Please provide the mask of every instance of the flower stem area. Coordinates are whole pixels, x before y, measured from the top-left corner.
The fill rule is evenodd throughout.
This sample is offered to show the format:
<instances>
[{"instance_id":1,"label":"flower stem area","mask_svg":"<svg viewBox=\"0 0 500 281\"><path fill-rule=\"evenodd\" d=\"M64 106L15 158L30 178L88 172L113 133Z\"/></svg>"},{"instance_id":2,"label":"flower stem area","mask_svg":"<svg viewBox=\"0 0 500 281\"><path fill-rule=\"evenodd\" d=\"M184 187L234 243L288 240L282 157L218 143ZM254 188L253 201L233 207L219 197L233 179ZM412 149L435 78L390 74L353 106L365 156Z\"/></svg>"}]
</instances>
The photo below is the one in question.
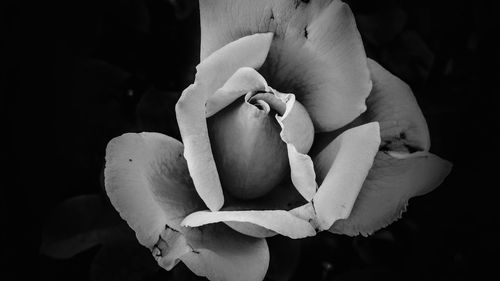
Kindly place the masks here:
<instances>
[{"instance_id":1,"label":"flower stem area","mask_svg":"<svg viewBox=\"0 0 500 281\"><path fill-rule=\"evenodd\" d=\"M181 140L175 113L175 105L183 90L194 81L195 68L200 56L200 26L197 0L117 0L101 1L75 0L54 2L16 3L5 5L8 33L2 40L4 59L1 64L6 81L2 86L3 107L7 116L7 171L2 186L2 255L8 262L5 280L202 280L180 263L170 272L160 268L148 249L138 244L134 234L111 206L103 188L103 169L106 144L114 137L127 132L158 132ZM278 281L293 280L480 280L494 270L500 245L495 229L499 228L495 179L498 164L494 155L497 145L494 136L496 111L493 97L498 93L498 43L492 43L499 32L493 30L499 5L485 1L372 1L346 0L354 13L367 55L410 85L429 125L432 145L430 151L452 162L453 170L444 183L429 195L412 199L404 218L368 237L352 237L323 232L314 237L297 240L276 236L268 239L271 258L266 280ZM58 252L59 258L43 254L48 249Z\"/></svg>"}]
</instances>

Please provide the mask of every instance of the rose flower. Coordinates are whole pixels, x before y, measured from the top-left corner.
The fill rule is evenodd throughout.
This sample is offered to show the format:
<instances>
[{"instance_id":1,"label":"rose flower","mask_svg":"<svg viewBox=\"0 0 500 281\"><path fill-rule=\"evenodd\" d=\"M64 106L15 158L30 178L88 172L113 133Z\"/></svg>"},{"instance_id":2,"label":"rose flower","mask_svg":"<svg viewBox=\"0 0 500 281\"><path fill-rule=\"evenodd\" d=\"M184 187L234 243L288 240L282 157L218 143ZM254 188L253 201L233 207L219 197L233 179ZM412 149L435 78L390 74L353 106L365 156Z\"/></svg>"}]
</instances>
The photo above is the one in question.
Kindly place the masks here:
<instances>
[{"instance_id":1,"label":"rose flower","mask_svg":"<svg viewBox=\"0 0 500 281\"><path fill-rule=\"evenodd\" d=\"M201 29L201 57L194 83L184 90L176 106L177 119L182 138L182 143L168 136L156 133L125 134L112 140L106 149L105 187L113 205L136 233L139 242L150 249L161 267L170 270L181 260L195 273L213 280L263 280L268 267L269 253L265 238L280 234L295 239L313 236L320 230L349 235L367 235L389 224L400 217L411 197L424 194L438 186L452 168L449 163L429 153L430 141L426 122L409 87L372 60L367 58L352 13L347 5L339 1L200 0Z\"/></svg>"}]
</instances>

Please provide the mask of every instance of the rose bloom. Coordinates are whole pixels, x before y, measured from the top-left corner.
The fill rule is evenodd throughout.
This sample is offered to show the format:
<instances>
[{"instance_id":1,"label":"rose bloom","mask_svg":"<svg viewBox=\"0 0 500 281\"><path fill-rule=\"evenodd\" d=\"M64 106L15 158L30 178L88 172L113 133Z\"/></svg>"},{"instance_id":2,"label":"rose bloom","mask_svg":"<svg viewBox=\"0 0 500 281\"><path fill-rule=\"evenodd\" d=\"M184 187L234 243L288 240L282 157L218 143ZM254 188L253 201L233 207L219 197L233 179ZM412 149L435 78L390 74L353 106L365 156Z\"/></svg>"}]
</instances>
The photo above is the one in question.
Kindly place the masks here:
<instances>
[{"instance_id":1,"label":"rose bloom","mask_svg":"<svg viewBox=\"0 0 500 281\"><path fill-rule=\"evenodd\" d=\"M201 29L201 59L194 83L183 92L176 106L176 112L182 143L168 136L156 133L125 134L112 140L106 150L105 187L113 205L136 233L139 242L150 249L161 267L170 270L181 260L196 274L214 280L263 280L269 264L269 251L265 238L280 234L295 239L312 236L321 231L350 235L368 235L399 218L411 197L427 193L439 185L451 169L451 164L430 153L430 138L425 120L409 87L375 62L367 58L352 13L347 5L339 1L200 0Z\"/></svg>"}]
</instances>

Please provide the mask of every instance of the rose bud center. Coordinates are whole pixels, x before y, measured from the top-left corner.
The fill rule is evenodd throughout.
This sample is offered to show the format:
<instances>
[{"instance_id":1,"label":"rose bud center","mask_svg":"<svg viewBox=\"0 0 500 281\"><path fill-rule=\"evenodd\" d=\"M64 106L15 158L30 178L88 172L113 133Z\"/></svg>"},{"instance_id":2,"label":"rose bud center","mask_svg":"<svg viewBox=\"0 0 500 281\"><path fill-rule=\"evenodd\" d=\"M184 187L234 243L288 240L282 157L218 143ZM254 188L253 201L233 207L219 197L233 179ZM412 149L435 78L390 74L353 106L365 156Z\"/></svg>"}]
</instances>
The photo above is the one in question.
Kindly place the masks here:
<instances>
[{"instance_id":1,"label":"rose bud center","mask_svg":"<svg viewBox=\"0 0 500 281\"><path fill-rule=\"evenodd\" d=\"M283 102L271 93L263 92L249 93L243 98L237 100L207 120L210 139L214 157L223 189L233 196L240 199L252 199L263 196L277 186L289 172L289 168L286 144L282 140L280 136L281 128L275 117L276 114L281 115L285 112L286 106Z\"/></svg>"}]
</instances>

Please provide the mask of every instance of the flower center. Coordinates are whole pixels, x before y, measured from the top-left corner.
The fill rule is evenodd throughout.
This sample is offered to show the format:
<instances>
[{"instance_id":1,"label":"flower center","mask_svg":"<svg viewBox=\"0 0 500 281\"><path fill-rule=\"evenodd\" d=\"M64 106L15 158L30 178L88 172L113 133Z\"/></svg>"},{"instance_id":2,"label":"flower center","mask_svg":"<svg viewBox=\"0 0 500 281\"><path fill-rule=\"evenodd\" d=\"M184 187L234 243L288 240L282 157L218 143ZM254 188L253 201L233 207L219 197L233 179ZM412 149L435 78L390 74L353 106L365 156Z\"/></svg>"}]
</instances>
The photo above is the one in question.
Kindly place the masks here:
<instances>
[{"instance_id":1,"label":"flower center","mask_svg":"<svg viewBox=\"0 0 500 281\"><path fill-rule=\"evenodd\" d=\"M281 129L275 117L276 114L281 115L285 112L286 105L272 93L266 92L252 92L237 100L230 105L213 116L207 119L210 139L214 157L223 189L233 196L240 199L252 199L260 197L266 194L279 184L288 173L289 168L286 144L282 140L280 136Z\"/></svg>"}]
</instances>

